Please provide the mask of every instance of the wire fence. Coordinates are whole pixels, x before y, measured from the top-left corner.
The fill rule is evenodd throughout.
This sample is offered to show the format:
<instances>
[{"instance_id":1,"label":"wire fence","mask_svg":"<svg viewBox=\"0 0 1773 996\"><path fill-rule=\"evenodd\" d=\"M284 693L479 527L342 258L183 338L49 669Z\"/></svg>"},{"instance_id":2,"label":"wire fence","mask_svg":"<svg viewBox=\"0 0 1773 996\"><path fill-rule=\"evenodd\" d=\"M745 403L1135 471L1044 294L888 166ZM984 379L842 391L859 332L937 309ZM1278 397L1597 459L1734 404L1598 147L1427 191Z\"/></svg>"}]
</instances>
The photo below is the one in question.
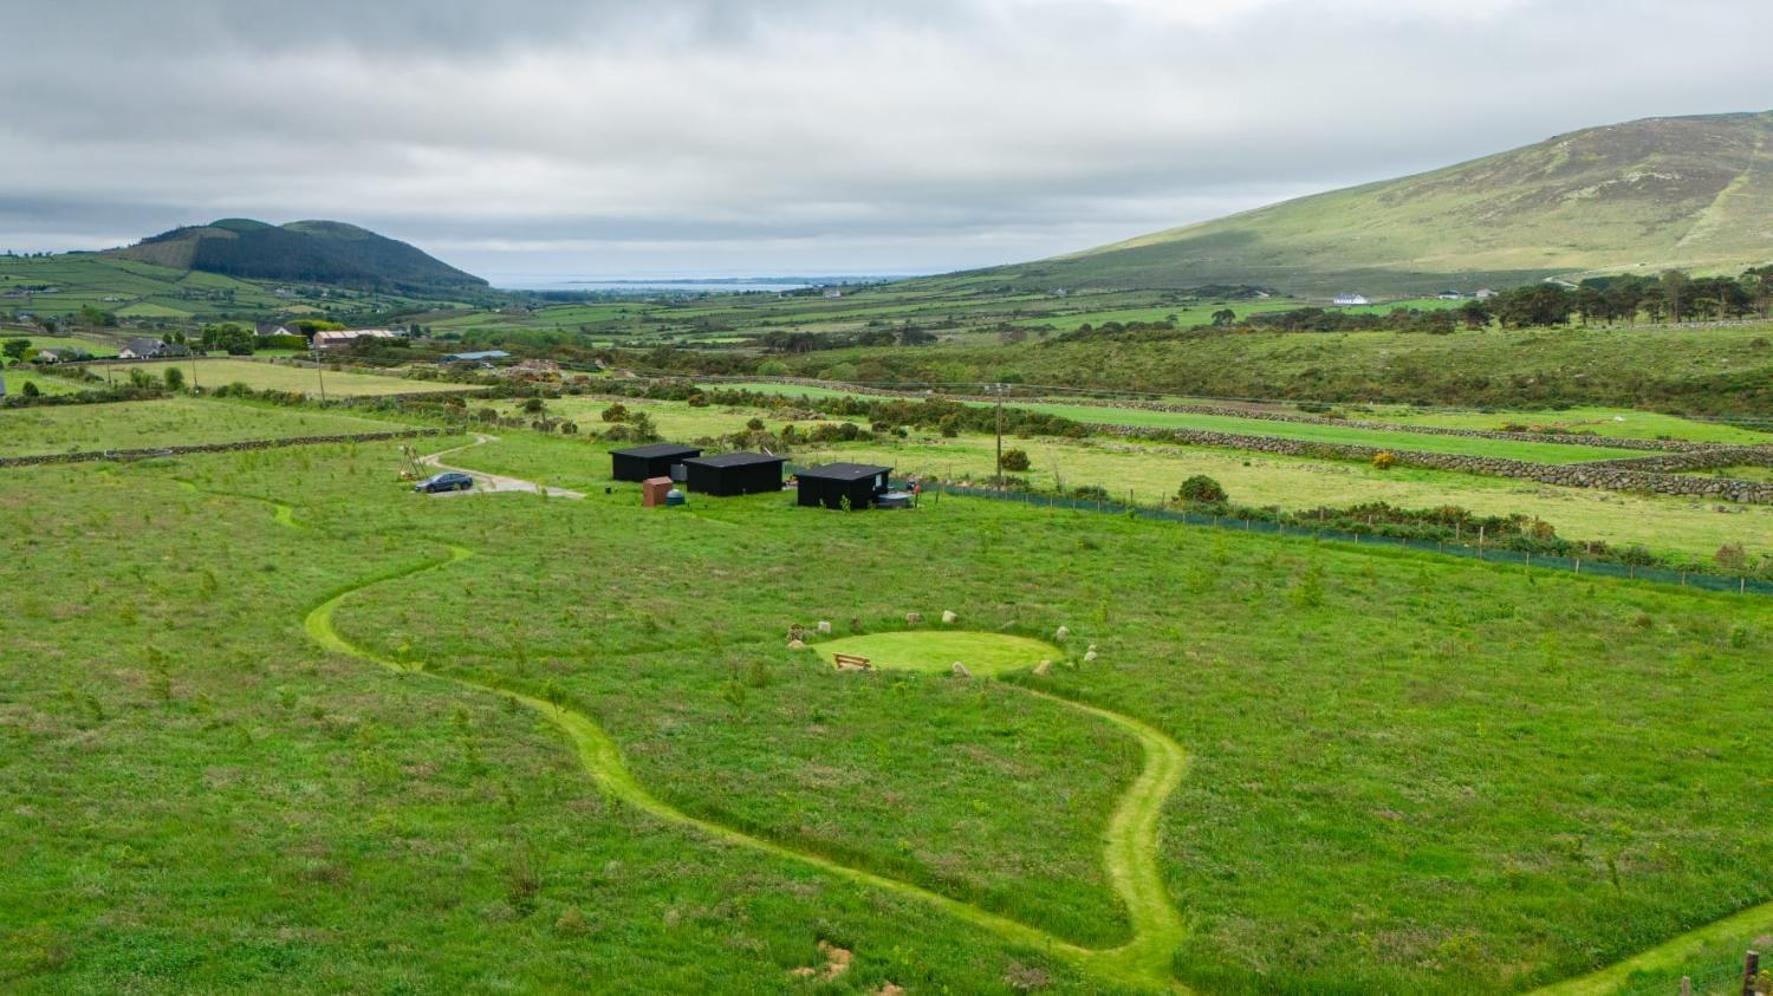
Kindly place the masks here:
<instances>
[{"instance_id":1,"label":"wire fence","mask_svg":"<svg viewBox=\"0 0 1773 996\"><path fill-rule=\"evenodd\" d=\"M1613 996L1740 996L1773 992L1773 973L1759 968L1759 958L1750 953L1756 973L1749 977L1744 959L1721 958L1715 962L1678 977L1667 975L1624 982L1613 992Z\"/></svg>"},{"instance_id":2,"label":"wire fence","mask_svg":"<svg viewBox=\"0 0 1773 996\"><path fill-rule=\"evenodd\" d=\"M1773 595L1773 581L1628 564L1609 561L1529 553L1475 543L1432 541L1190 511L1161 505L1146 506L1104 498L1089 498L944 484L937 485L939 493L1014 502L1057 510L1089 511L1248 532L1425 551L1500 564L1518 564L1528 568L1567 572L1578 575L1631 579L1741 594Z\"/></svg>"}]
</instances>

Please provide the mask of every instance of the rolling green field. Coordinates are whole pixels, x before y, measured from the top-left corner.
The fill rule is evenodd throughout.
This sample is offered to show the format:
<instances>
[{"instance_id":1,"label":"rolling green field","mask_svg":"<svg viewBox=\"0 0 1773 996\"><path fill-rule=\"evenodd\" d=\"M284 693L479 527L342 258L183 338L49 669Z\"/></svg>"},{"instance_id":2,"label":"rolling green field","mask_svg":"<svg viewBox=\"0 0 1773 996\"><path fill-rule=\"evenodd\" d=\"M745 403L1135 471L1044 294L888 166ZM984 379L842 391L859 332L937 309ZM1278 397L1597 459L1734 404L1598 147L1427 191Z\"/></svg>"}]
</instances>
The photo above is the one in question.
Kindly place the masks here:
<instances>
[{"instance_id":1,"label":"rolling green field","mask_svg":"<svg viewBox=\"0 0 1773 996\"><path fill-rule=\"evenodd\" d=\"M41 373L28 367L0 371L0 378L4 378L7 396L19 395L27 382L35 383L39 391L45 394L64 394L73 393L79 390L79 386L71 381Z\"/></svg>"},{"instance_id":2,"label":"rolling green field","mask_svg":"<svg viewBox=\"0 0 1773 996\"><path fill-rule=\"evenodd\" d=\"M1001 381L1200 397L1278 399L1531 409L1557 404L1627 406L1691 414L1763 415L1773 400L1768 375L1773 368L1773 324L1756 323L1713 328L1568 328L1518 331L1461 331L1443 335L1390 332L1311 333L1208 331L1170 339L1133 335L1107 341L1047 342L907 348L853 348L782 357L776 360L790 375L865 382L947 383Z\"/></svg>"},{"instance_id":3,"label":"rolling green field","mask_svg":"<svg viewBox=\"0 0 1773 996\"><path fill-rule=\"evenodd\" d=\"M1526 514L1550 523L1563 538L1626 546L1637 544L1663 555L1707 562L1724 545L1740 543L1751 553L1773 551L1773 507L1555 486L1514 479L1410 467L1380 471L1363 462L1310 459L1212 447L1192 447L1104 438L1077 440L1042 437L1010 439L1005 446L1023 448L1032 459L1032 470L1018 475L1044 491L1099 485L1113 495L1148 505L1174 496L1182 479L1203 473L1224 484L1236 504L1297 510L1380 501L1407 508L1463 507L1482 515ZM896 468L899 474L955 480L988 481L995 468L995 439L987 434L963 433L951 439L916 433L904 440L795 446L787 452L796 465L839 460L879 463ZM682 402L621 399L630 410L647 412L665 438L686 441L741 431L750 418L760 418L772 432L792 423L803 433L827 418L790 420L771 410L714 406L696 408ZM545 472L549 484L580 490L599 488L608 466L582 444L567 444ZM573 419L588 433L610 428L598 415L612 399L570 396L547 401L546 415ZM508 434L500 449L535 449L551 442L520 432ZM522 464L483 468L524 477ZM517 402L503 400L492 407L506 414L517 414ZM1543 448L1583 451L1587 448L1546 443ZM1749 468L1742 477L1759 480L1759 469ZM493 453L476 453L475 460L497 460Z\"/></svg>"},{"instance_id":4,"label":"rolling green field","mask_svg":"<svg viewBox=\"0 0 1773 996\"><path fill-rule=\"evenodd\" d=\"M1639 439L1672 439L1736 445L1773 445L1773 432L1727 422L1687 418L1655 412L1609 407L1576 407L1558 410L1452 411L1381 405L1338 409L1347 419L1411 426L1496 430L1520 427L1532 432L1548 429L1605 437ZM1050 411L1081 422L1187 428L1193 424L1161 418L1167 413L1085 402L1045 403L1017 398L1012 405ZM712 387L818 400L854 396L841 388L762 381L712 383ZM1164 403L1205 405L1226 404L1209 398L1169 397ZM1276 404L1267 407L1296 414L1309 414L1292 405ZM1264 427L1275 423L1253 420Z\"/></svg>"},{"instance_id":5,"label":"rolling green field","mask_svg":"<svg viewBox=\"0 0 1773 996\"><path fill-rule=\"evenodd\" d=\"M395 443L4 470L0 525L25 554L1 561L0 754L0 847L15 858L0 881L0 982L10 991L221 989L562 989L616 977L634 991L1002 991L1123 992L1182 982L1199 992L1520 992L1610 965L1773 897L1764 861L1773 831L1755 809L1773 754L1758 726L1773 603L1409 554L951 497L908 512L853 514L799 508L777 494L644 511L633 485L610 485L604 446L516 431L450 460L527 477L583 477L584 502L517 494L436 500L405 490ZM838 674L815 651L841 639L908 669ZM1001 634L1030 640L969 680L938 672ZM1718 928L1711 944L1740 946L1773 926L1766 909ZM786 650L787 625L831 620L835 641ZM829 963L822 942L854 957L828 984L790 974ZM187 401L215 419L276 417L272 408ZM1640 966L1662 981L1709 966L1684 954ZM1056 659L1044 678L1026 668L1035 651Z\"/></svg>"},{"instance_id":6,"label":"rolling green field","mask_svg":"<svg viewBox=\"0 0 1773 996\"><path fill-rule=\"evenodd\" d=\"M1493 430L1520 425L1533 429L1543 427L1620 438L1663 438L1738 445L1773 445L1773 432L1721 422L1705 421L1636 410L1601 407L1580 407L1553 411L1441 412L1410 410L1380 410L1369 417L1397 424Z\"/></svg>"},{"instance_id":7,"label":"rolling green field","mask_svg":"<svg viewBox=\"0 0 1773 996\"><path fill-rule=\"evenodd\" d=\"M462 385L351 371L317 371L312 368L237 359L206 358L195 361L194 374L199 387L212 388L239 383L253 389L301 392L319 397L323 380L325 393L330 397L373 396L462 390ZM193 374L193 364L188 361L157 361L131 364L117 369L119 377L129 369L142 369L158 378L168 366L177 366L185 373L188 383Z\"/></svg>"},{"instance_id":8,"label":"rolling green field","mask_svg":"<svg viewBox=\"0 0 1773 996\"><path fill-rule=\"evenodd\" d=\"M98 359L116 355L116 346L112 340L96 336L65 336L40 334L34 331L22 331L15 333L11 330L0 331L0 340L15 338L24 338L29 340L33 348L39 350L58 348L75 348L83 350Z\"/></svg>"},{"instance_id":9,"label":"rolling green field","mask_svg":"<svg viewBox=\"0 0 1773 996\"><path fill-rule=\"evenodd\" d=\"M0 457L233 442L249 440L386 431L400 427L398 423L338 414L179 397L150 401L0 410Z\"/></svg>"}]
</instances>

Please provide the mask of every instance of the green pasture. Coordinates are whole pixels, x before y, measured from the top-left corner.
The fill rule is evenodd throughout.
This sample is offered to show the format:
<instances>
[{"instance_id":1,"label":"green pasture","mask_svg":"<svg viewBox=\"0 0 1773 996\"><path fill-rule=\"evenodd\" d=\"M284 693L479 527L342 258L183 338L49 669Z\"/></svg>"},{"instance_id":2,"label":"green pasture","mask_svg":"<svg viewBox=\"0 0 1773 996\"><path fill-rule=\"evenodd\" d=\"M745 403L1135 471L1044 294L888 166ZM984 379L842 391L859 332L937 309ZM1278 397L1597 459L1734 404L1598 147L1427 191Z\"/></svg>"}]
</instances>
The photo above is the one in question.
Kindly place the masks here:
<instances>
[{"instance_id":1,"label":"green pasture","mask_svg":"<svg viewBox=\"0 0 1773 996\"><path fill-rule=\"evenodd\" d=\"M15 396L22 393L27 382L34 383L42 394L67 394L79 390L79 385L72 381L43 373L27 365L8 369L0 373L6 389L5 394L9 396Z\"/></svg>"},{"instance_id":2,"label":"green pasture","mask_svg":"<svg viewBox=\"0 0 1773 996\"><path fill-rule=\"evenodd\" d=\"M643 510L636 487L608 481L607 445L517 431L448 458L466 467L587 484L584 502L517 494L437 499L409 492L396 442L1 470L0 524L20 554L0 561L0 794L13 801L0 821L0 978L8 990L557 990L615 978L634 991L1145 991L1179 981L1202 993L1516 991L1585 975L1773 898L1773 875L1760 871L1773 831L1754 809L1773 751L1755 729L1773 633L1773 602L1354 547L952 497L891 514L801 509L782 493ZM906 665L848 674L786 644L790 625L821 621L883 661ZM277 409L177 398L212 434ZM841 978L806 984L793 970L824 965L820 941L854 954ZM25 452L62 446L41 423L0 421ZM1744 943L1768 927L1755 913L1705 936ZM147 418L107 404L75 410L122 430Z\"/></svg>"},{"instance_id":3,"label":"green pasture","mask_svg":"<svg viewBox=\"0 0 1773 996\"><path fill-rule=\"evenodd\" d=\"M111 367L112 376L123 378L130 369L142 369L152 376L161 378L166 368L176 366L184 372L188 385L193 379L200 388L210 389L239 383L255 390L271 390L304 393L318 398L323 391L329 397L375 396L394 394L423 393L461 390L463 385L434 381L424 381L395 376L343 370L317 370L312 367L270 363L263 360L204 358L194 361L154 361ZM107 370L99 366L94 372L103 376Z\"/></svg>"},{"instance_id":4,"label":"green pasture","mask_svg":"<svg viewBox=\"0 0 1773 996\"><path fill-rule=\"evenodd\" d=\"M386 431L399 426L386 421L331 413L179 397L159 400L92 405L64 405L0 410L0 456L13 456L147 448L264 439Z\"/></svg>"},{"instance_id":5,"label":"green pasture","mask_svg":"<svg viewBox=\"0 0 1773 996\"><path fill-rule=\"evenodd\" d=\"M1749 445L1773 445L1773 431L1764 431L1717 421L1705 421L1658 413L1619 408L1587 406L1556 410L1526 411L1450 412L1413 409L1381 409L1370 415L1351 413L1351 417L1372 419L1396 424L1491 430L1499 430L1511 426L1523 426L1530 430L1551 429L1609 437L1651 439L1667 438L1703 442Z\"/></svg>"}]
</instances>

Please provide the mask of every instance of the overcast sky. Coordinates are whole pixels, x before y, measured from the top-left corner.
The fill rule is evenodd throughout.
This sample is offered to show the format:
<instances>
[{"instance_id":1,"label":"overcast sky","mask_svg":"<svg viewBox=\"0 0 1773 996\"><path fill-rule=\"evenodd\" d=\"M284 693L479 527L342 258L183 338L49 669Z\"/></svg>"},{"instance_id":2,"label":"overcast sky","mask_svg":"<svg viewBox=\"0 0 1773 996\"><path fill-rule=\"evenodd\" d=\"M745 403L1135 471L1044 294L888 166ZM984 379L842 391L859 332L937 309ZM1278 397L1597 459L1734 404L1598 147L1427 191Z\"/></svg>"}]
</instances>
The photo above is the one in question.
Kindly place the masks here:
<instances>
[{"instance_id":1,"label":"overcast sky","mask_svg":"<svg viewBox=\"0 0 1773 996\"><path fill-rule=\"evenodd\" d=\"M0 69L0 249L55 250L123 245L160 229L227 216L348 220L406 240L500 284L541 277L931 272L1048 256L1323 189L1427 169L1587 126L1647 116L1773 108L1773 2L1749 0L785 0L773 2L463 2L459 0L0 0L6 62Z\"/></svg>"}]
</instances>

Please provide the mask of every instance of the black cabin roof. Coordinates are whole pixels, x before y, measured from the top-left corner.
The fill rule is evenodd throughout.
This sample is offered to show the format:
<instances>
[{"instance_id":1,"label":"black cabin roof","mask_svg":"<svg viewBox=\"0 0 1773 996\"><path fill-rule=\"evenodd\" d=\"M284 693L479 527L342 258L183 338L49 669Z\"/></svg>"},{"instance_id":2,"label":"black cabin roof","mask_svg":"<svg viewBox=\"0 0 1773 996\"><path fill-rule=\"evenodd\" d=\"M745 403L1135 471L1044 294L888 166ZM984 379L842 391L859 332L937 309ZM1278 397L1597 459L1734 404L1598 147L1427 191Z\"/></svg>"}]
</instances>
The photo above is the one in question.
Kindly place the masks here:
<instances>
[{"instance_id":1,"label":"black cabin roof","mask_svg":"<svg viewBox=\"0 0 1773 996\"><path fill-rule=\"evenodd\" d=\"M890 472L891 467L840 462L805 468L797 473L800 478L806 478L847 481L855 481L873 477Z\"/></svg>"},{"instance_id":2,"label":"black cabin roof","mask_svg":"<svg viewBox=\"0 0 1773 996\"><path fill-rule=\"evenodd\" d=\"M735 452L712 456L689 459L683 462L705 466L722 468L772 463L785 463L787 458L752 452Z\"/></svg>"},{"instance_id":3,"label":"black cabin roof","mask_svg":"<svg viewBox=\"0 0 1773 996\"><path fill-rule=\"evenodd\" d=\"M694 455L700 452L699 448L673 443L658 443L610 451L614 456L629 456L649 459L682 455Z\"/></svg>"}]
</instances>

